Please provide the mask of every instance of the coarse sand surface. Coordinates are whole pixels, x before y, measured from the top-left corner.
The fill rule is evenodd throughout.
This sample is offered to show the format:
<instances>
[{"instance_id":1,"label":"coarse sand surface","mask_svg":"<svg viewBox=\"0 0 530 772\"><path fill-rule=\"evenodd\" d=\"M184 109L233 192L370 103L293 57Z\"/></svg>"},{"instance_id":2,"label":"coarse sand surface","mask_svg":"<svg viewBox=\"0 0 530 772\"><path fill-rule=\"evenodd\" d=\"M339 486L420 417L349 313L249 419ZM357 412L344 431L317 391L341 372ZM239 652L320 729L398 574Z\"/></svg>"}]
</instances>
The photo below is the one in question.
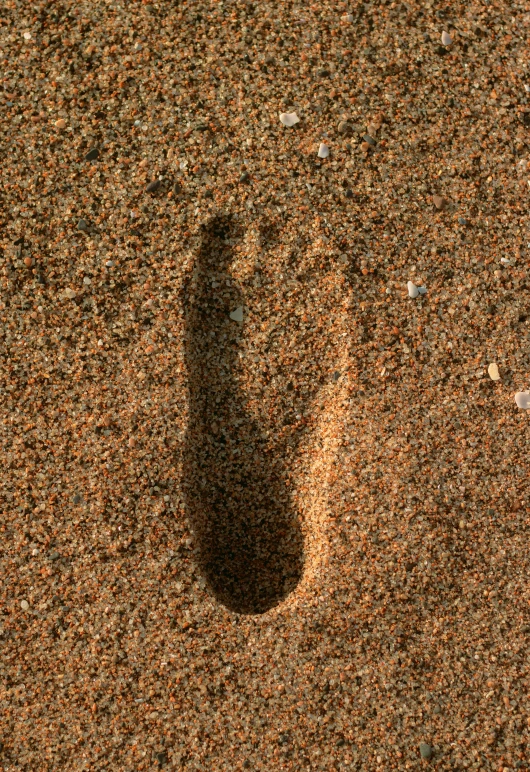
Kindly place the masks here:
<instances>
[{"instance_id":1,"label":"coarse sand surface","mask_svg":"<svg viewBox=\"0 0 530 772\"><path fill-rule=\"evenodd\" d=\"M530 591L528 450L529 444L530 333L528 196L530 192L530 8L523 2L269 2L4 0L0 14L0 448L0 771L128 772L159 769L213 772L336 770L528 770Z\"/></svg>"}]
</instances>

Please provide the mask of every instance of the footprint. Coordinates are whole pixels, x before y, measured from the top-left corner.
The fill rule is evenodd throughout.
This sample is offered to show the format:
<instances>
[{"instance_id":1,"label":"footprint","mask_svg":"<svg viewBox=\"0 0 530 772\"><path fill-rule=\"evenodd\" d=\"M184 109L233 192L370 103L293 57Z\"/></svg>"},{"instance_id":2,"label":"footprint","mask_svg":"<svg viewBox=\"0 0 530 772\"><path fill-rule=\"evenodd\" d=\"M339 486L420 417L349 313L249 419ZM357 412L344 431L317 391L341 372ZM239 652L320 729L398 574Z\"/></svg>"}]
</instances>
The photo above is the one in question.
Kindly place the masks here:
<instances>
[{"instance_id":1,"label":"footprint","mask_svg":"<svg viewBox=\"0 0 530 772\"><path fill-rule=\"evenodd\" d=\"M304 326L297 323L314 301L303 281L298 281L299 301L292 290L285 302L294 306L282 319L293 319L292 330L282 331L281 346L288 340L292 347L279 355L273 314L282 315L281 293L286 284L272 272L243 277L237 266L246 235L241 226L229 217L217 217L204 226L193 273L185 292L185 356L189 387L189 415L183 466L186 507L195 542L200 571L214 597L232 611L245 614L262 614L285 600L308 574L311 553L322 552L323 544L317 528L325 489L322 467L335 445L328 429L337 427L332 410L319 409L328 404L326 389L337 395L339 377L331 372L332 361L338 357L333 345L325 345L316 367L303 359L319 353L303 350ZM254 345L258 339L266 357L256 356ZM234 311L243 307L244 321L240 324ZM252 307L259 304L261 311L252 316ZM278 259L271 259L269 265L278 269ZM317 419L302 417L311 405L310 415ZM305 475L301 469L301 457L305 464ZM315 395L320 396L320 405L315 403Z\"/></svg>"}]
</instances>

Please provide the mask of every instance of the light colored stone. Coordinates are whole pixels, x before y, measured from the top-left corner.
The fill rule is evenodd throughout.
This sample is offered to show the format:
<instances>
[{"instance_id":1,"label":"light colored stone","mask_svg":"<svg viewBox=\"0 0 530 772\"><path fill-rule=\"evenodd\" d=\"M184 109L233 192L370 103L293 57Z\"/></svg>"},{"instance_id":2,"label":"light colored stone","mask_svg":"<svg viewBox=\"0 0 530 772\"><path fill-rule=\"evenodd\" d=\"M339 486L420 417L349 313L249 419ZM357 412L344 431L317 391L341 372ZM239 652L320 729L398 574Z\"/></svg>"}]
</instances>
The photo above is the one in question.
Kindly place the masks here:
<instances>
[{"instance_id":1,"label":"light colored stone","mask_svg":"<svg viewBox=\"0 0 530 772\"><path fill-rule=\"evenodd\" d=\"M329 156L329 152L330 152L328 147L325 143L321 143L319 147L318 153L318 157L322 158L326 158Z\"/></svg>"},{"instance_id":2,"label":"light colored stone","mask_svg":"<svg viewBox=\"0 0 530 772\"><path fill-rule=\"evenodd\" d=\"M22 609L22 610L27 611L29 608L29 604L27 600L22 600L20 605Z\"/></svg>"},{"instance_id":3,"label":"light colored stone","mask_svg":"<svg viewBox=\"0 0 530 772\"><path fill-rule=\"evenodd\" d=\"M241 323L243 320L243 307L238 307L237 309L230 313L230 318L235 321Z\"/></svg>"},{"instance_id":4,"label":"light colored stone","mask_svg":"<svg viewBox=\"0 0 530 772\"><path fill-rule=\"evenodd\" d=\"M497 364L495 363L491 363L488 367L488 373L491 379L495 381L499 380L500 376Z\"/></svg>"},{"instance_id":5,"label":"light colored stone","mask_svg":"<svg viewBox=\"0 0 530 772\"><path fill-rule=\"evenodd\" d=\"M291 127L298 123L300 119L295 111L290 113L280 113L280 121L284 126Z\"/></svg>"},{"instance_id":6,"label":"light colored stone","mask_svg":"<svg viewBox=\"0 0 530 772\"><path fill-rule=\"evenodd\" d=\"M517 392L515 395L515 401L518 407L522 409L530 409L530 392Z\"/></svg>"},{"instance_id":7,"label":"light colored stone","mask_svg":"<svg viewBox=\"0 0 530 772\"><path fill-rule=\"evenodd\" d=\"M451 45L453 41L452 42L452 37L445 31L443 31L442 34L441 39L442 45L447 46Z\"/></svg>"},{"instance_id":8,"label":"light colored stone","mask_svg":"<svg viewBox=\"0 0 530 772\"><path fill-rule=\"evenodd\" d=\"M408 281L407 285L408 293L410 298L417 298L420 293L419 292L418 288L412 281Z\"/></svg>"}]
</instances>

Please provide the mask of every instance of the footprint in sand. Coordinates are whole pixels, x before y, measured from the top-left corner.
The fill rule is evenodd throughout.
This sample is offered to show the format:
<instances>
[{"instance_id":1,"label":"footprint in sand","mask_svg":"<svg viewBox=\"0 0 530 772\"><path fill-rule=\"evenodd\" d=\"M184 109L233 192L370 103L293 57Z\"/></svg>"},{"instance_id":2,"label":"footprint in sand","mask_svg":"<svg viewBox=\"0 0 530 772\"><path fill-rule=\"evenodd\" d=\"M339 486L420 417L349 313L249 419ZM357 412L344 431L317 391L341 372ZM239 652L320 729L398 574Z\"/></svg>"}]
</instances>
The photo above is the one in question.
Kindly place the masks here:
<instances>
[{"instance_id":1,"label":"footprint in sand","mask_svg":"<svg viewBox=\"0 0 530 772\"><path fill-rule=\"evenodd\" d=\"M189 416L183 467L186 506L202 574L213 596L232 611L249 614L263 613L283 602L308 577L325 550L324 535L327 502L326 482L340 430L338 417L348 344L344 326L347 282L323 258L307 257L307 250L286 249L278 242L260 254L259 246L249 259L248 233L231 217L217 217L202 228L201 242L184 296L186 318L185 355L189 387Z\"/></svg>"}]
</instances>

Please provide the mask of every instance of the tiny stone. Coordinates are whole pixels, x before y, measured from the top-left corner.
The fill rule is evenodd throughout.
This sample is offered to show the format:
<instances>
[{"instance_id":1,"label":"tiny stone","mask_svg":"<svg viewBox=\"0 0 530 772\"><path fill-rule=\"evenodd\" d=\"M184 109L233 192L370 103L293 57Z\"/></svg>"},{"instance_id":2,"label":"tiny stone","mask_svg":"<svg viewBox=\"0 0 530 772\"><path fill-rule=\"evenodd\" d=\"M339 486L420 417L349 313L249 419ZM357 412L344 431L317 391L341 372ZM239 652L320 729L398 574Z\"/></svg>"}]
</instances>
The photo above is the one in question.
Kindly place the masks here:
<instances>
[{"instance_id":1,"label":"tiny stone","mask_svg":"<svg viewBox=\"0 0 530 772\"><path fill-rule=\"evenodd\" d=\"M31 40L32 38L31 33L29 32L24 32L23 35L24 39L27 40Z\"/></svg>"},{"instance_id":2,"label":"tiny stone","mask_svg":"<svg viewBox=\"0 0 530 772\"><path fill-rule=\"evenodd\" d=\"M58 119L55 123L55 127L60 130L65 128L66 127L66 123L64 119Z\"/></svg>"},{"instance_id":3,"label":"tiny stone","mask_svg":"<svg viewBox=\"0 0 530 772\"><path fill-rule=\"evenodd\" d=\"M495 381L499 380L500 378L498 367L496 363L491 363L488 367L488 373L491 379Z\"/></svg>"},{"instance_id":4,"label":"tiny stone","mask_svg":"<svg viewBox=\"0 0 530 772\"><path fill-rule=\"evenodd\" d=\"M239 180L240 183L246 182L249 178L249 176L248 172L244 172L240 175Z\"/></svg>"},{"instance_id":5,"label":"tiny stone","mask_svg":"<svg viewBox=\"0 0 530 772\"><path fill-rule=\"evenodd\" d=\"M441 209L445 208L447 202L444 198L440 196L435 194L432 198L433 202L437 209L441 210Z\"/></svg>"},{"instance_id":6,"label":"tiny stone","mask_svg":"<svg viewBox=\"0 0 530 772\"><path fill-rule=\"evenodd\" d=\"M432 750L431 746L426 743L421 742L419 748L421 757L425 759L430 759L432 755Z\"/></svg>"},{"instance_id":7,"label":"tiny stone","mask_svg":"<svg viewBox=\"0 0 530 772\"><path fill-rule=\"evenodd\" d=\"M339 122L338 129L339 133L343 134L344 135L348 135L352 133L352 128L351 124L347 121L343 120Z\"/></svg>"},{"instance_id":8,"label":"tiny stone","mask_svg":"<svg viewBox=\"0 0 530 772\"><path fill-rule=\"evenodd\" d=\"M76 291L70 288L67 288L64 292L65 297L69 299L74 299L76 296Z\"/></svg>"},{"instance_id":9,"label":"tiny stone","mask_svg":"<svg viewBox=\"0 0 530 772\"><path fill-rule=\"evenodd\" d=\"M341 17L341 21L344 23L349 23L353 22L354 18L352 14L346 14Z\"/></svg>"},{"instance_id":10,"label":"tiny stone","mask_svg":"<svg viewBox=\"0 0 530 772\"><path fill-rule=\"evenodd\" d=\"M97 148L92 148L85 156L85 161L90 161L97 160L99 157L99 149Z\"/></svg>"},{"instance_id":11,"label":"tiny stone","mask_svg":"<svg viewBox=\"0 0 530 772\"><path fill-rule=\"evenodd\" d=\"M148 184L145 191L149 193L157 191L161 185L161 180L157 179Z\"/></svg>"},{"instance_id":12,"label":"tiny stone","mask_svg":"<svg viewBox=\"0 0 530 772\"><path fill-rule=\"evenodd\" d=\"M29 609L29 604L27 600L22 600L20 605L21 605L22 610L26 611L27 610Z\"/></svg>"},{"instance_id":13,"label":"tiny stone","mask_svg":"<svg viewBox=\"0 0 530 772\"><path fill-rule=\"evenodd\" d=\"M373 147L374 146L377 144L376 140L371 136L369 134L365 134L363 138L363 141L368 143L369 145Z\"/></svg>"},{"instance_id":14,"label":"tiny stone","mask_svg":"<svg viewBox=\"0 0 530 772\"><path fill-rule=\"evenodd\" d=\"M518 407L522 409L530 409L530 392L517 392L515 395L515 401Z\"/></svg>"},{"instance_id":15,"label":"tiny stone","mask_svg":"<svg viewBox=\"0 0 530 772\"><path fill-rule=\"evenodd\" d=\"M83 282L85 285L89 285L93 282L92 281L88 276L85 276L83 280Z\"/></svg>"},{"instance_id":16,"label":"tiny stone","mask_svg":"<svg viewBox=\"0 0 530 772\"><path fill-rule=\"evenodd\" d=\"M54 561L58 559L60 556L60 554L58 552L54 551L50 554L50 559Z\"/></svg>"},{"instance_id":17,"label":"tiny stone","mask_svg":"<svg viewBox=\"0 0 530 772\"><path fill-rule=\"evenodd\" d=\"M81 502L81 497L79 494L75 494L73 498L73 503L77 505L78 504Z\"/></svg>"},{"instance_id":18,"label":"tiny stone","mask_svg":"<svg viewBox=\"0 0 530 772\"><path fill-rule=\"evenodd\" d=\"M173 193L174 196L179 195L182 191L182 186L177 182L175 182L172 189Z\"/></svg>"},{"instance_id":19,"label":"tiny stone","mask_svg":"<svg viewBox=\"0 0 530 772\"><path fill-rule=\"evenodd\" d=\"M109 260L105 262L106 267L111 267L115 265L114 261L110 260Z\"/></svg>"},{"instance_id":20,"label":"tiny stone","mask_svg":"<svg viewBox=\"0 0 530 772\"><path fill-rule=\"evenodd\" d=\"M329 77L330 73L331 72L327 69L325 68L321 68L317 70L317 75L320 77Z\"/></svg>"},{"instance_id":21,"label":"tiny stone","mask_svg":"<svg viewBox=\"0 0 530 772\"><path fill-rule=\"evenodd\" d=\"M88 229L88 223L83 219L78 220L77 229L83 231L87 231Z\"/></svg>"},{"instance_id":22,"label":"tiny stone","mask_svg":"<svg viewBox=\"0 0 530 772\"><path fill-rule=\"evenodd\" d=\"M33 263L33 261L31 257L26 257L24 260L24 265L25 263L26 267L31 267Z\"/></svg>"},{"instance_id":23,"label":"tiny stone","mask_svg":"<svg viewBox=\"0 0 530 772\"><path fill-rule=\"evenodd\" d=\"M408 293L410 298L417 298L420 293L419 292L418 288L412 281L408 281L407 285Z\"/></svg>"},{"instance_id":24,"label":"tiny stone","mask_svg":"<svg viewBox=\"0 0 530 772\"><path fill-rule=\"evenodd\" d=\"M236 310L230 313L230 318L235 321L238 322L242 322L243 320L243 307L238 307Z\"/></svg>"},{"instance_id":25,"label":"tiny stone","mask_svg":"<svg viewBox=\"0 0 530 772\"><path fill-rule=\"evenodd\" d=\"M128 443L128 444L130 448L134 448L136 445L136 440L134 437L130 437Z\"/></svg>"},{"instance_id":26,"label":"tiny stone","mask_svg":"<svg viewBox=\"0 0 530 772\"><path fill-rule=\"evenodd\" d=\"M461 225L467 225L467 220L465 218L461 217L458 218L458 223Z\"/></svg>"},{"instance_id":27,"label":"tiny stone","mask_svg":"<svg viewBox=\"0 0 530 772\"><path fill-rule=\"evenodd\" d=\"M300 119L295 111L291 113L280 113L280 121L283 125L287 127L291 127L298 123Z\"/></svg>"},{"instance_id":28,"label":"tiny stone","mask_svg":"<svg viewBox=\"0 0 530 772\"><path fill-rule=\"evenodd\" d=\"M321 143L319 147L318 153L318 157L323 158L327 158L329 155L329 149L327 145L323 143Z\"/></svg>"},{"instance_id":29,"label":"tiny stone","mask_svg":"<svg viewBox=\"0 0 530 772\"><path fill-rule=\"evenodd\" d=\"M443 46L449 46L453 43L451 36L445 31L442 32L441 41Z\"/></svg>"},{"instance_id":30,"label":"tiny stone","mask_svg":"<svg viewBox=\"0 0 530 772\"><path fill-rule=\"evenodd\" d=\"M349 188L348 187L345 191L345 197L350 199L353 198L354 194L352 190Z\"/></svg>"},{"instance_id":31,"label":"tiny stone","mask_svg":"<svg viewBox=\"0 0 530 772\"><path fill-rule=\"evenodd\" d=\"M436 49L436 53L443 56L447 54L447 48L441 45L438 45Z\"/></svg>"}]
</instances>

